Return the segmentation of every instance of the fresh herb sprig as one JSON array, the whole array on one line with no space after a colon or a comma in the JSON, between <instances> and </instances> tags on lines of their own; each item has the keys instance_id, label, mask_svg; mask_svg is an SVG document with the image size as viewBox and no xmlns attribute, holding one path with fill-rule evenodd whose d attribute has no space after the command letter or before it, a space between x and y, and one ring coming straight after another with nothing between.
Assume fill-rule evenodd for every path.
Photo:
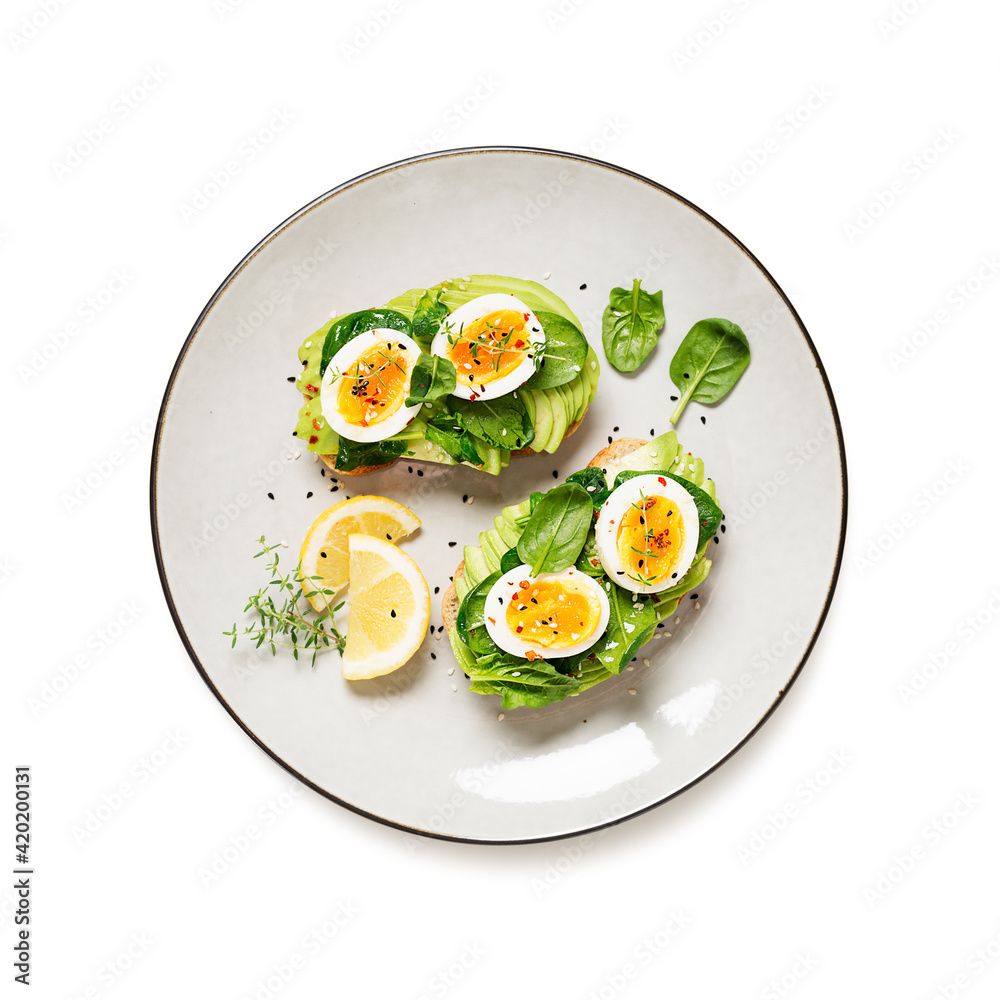
<instances>
[{"instance_id":1,"label":"fresh herb sprig","mask_svg":"<svg viewBox=\"0 0 1000 1000\"><path fill-rule=\"evenodd\" d=\"M317 653L333 645L342 654L346 644L346 637L333 623L333 614L341 608L341 603L317 615L310 606L305 613L300 607L300 601L318 594L332 598L335 592L329 589L303 589L300 576L301 562L291 574L282 574L279 569L279 556L275 551L281 544L268 545L264 535L257 539L262 548L253 558L264 557L270 578L269 583L249 598L243 612L254 611L259 617L259 623L239 629L234 621L232 630L222 633L232 638L231 646L235 647L238 637L245 635L255 641L256 649L266 644L270 647L272 655L276 655L278 646L290 646L294 658L298 659L300 650L311 653L311 665L315 665ZM311 582L320 581L320 576L308 577ZM288 636L287 641L279 637Z\"/></svg>"}]
</instances>

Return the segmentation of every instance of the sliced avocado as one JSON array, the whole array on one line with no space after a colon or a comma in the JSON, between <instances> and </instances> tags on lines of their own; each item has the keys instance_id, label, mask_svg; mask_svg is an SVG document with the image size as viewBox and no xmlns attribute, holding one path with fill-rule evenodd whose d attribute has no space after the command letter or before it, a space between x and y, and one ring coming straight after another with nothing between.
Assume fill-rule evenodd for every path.
<instances>
[{"instance_id":1,"label":"sliced avocado","mask_svg":"<svg viewBox=\"0 0 1000 1000\"><path fill-rule=\"evenodd\" d=\"M464 565L463 576L456 583L456 588L458 592L460 581L466 592L487 577L491 571L488 567L484 554L479 546L466 545L464 549ZM460 598L465 596L460 593Z\"/></svg>"},{"instance_id":2,"label":"sliced avocado","mask_svg":"<svg viewBox=\"0 0 1000 1000\"><path fill-rule=\"evenodd\" d=\"M501 557L508 547L502 541L494 529L488 529L480 534L480 544L490 573L499 572Z\"/></svg>"},{"instance_id":3,"label":"sliced avocado","mask_svg":"<svg viewBox=\"0 0 1000 1000\"><path fill-rule=\"evenodd\" d=\"M534 451L539 452L543 451L551 435L553 424L552 408L545 391L525 392L519 395L524 396L532 396L535 411L534 422L535 437L531 445Z\"/></svg>"},{"instance_id":4,"label":"sliced avocado","mask_svg":"<svg viewBox=\"0 0 1000 1000\"><path fill-rule=\"evenodd\" d=\"M586 387L583 378L579 376L564 387L572 394L572 399L570 419L571 424L581 419L585 410Z\"/></svg>"},{"instance_id":5,"label":"sliced avocado","mask_svg":"<svg viewBox=\"0 0 1000 1000\"><path fill-rule=\"evenodd\" d=\"M569 421L568 406L566 396L562 391L562 387L556 387L544 391L548 398L551 405L553 416L553 427L544 450L550 453L554 453L564 438Z\"/></svg>"},{"instance_id":6,"label":"sliced avocado","mask_svg":"<svg viewBox=\"0 0 1000 1000\"><path fill-rule=\"evenodd\" d=\"M511 525L501 516L498 516L494 519L495 529L500 538L508 549L516 545L521 533Z\"/></svg>"},{"instance_id":7,"label":"sliced avocado","mask_svg":"<svg viewBox=\"0 0 1000 1000\"><path fill-rule=\"evenodd\" d=\"M659 470L670 471L678 451L678 444L675 432L671 431L658 436L646 444L614 461L610 461L602 467L606 475L609 487L613 486L615 478L620 471L630 470L636 472Z\"/></svg>"}]
</instances>

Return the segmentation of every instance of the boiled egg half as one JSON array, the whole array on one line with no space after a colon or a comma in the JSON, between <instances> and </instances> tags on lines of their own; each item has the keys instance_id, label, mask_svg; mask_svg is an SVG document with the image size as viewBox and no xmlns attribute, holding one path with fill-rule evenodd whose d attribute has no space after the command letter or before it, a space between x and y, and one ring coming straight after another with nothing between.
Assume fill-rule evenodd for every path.
<instances>
[{"instance_id":1,"label":"boiled egg half","mask_svg":"<svg viewBox=\"0 0 1000 1000\"><path fill-rule=\"evenodd\" d=\"M360 333L339 349L325 371L320 394L323 417L338 434L352 441L365 443L384 440L400 432L419 413L420 405L405 407L413 370L421 354L420 347L412 338L398 331L380 328Z\"/></svg>"},{"instance_id":2,"label":"boiled egg half","mask_svg":"<svg viewBox=\"0 0 1000 1000\"><path fill-rule=\"evenodd\" d=\"M609 579L635 594L657 593L675 585L691 566L697 553L699 533L699 518L694 499L679 483L667 477L649 473L627 480L611 493L601 510L596 525L596 543L598 556Z\"/></svg>"},{"instance_id":3,"label":"boiled egg half","mask_svg":"<svg viewBox=\"0 0 1000 1000\"><path fill-rule=\"evenodd\" d=\"M491 293L473 299L457 308L447 316L431 345L431 352L452 361L456 370L456 387L452 394L468 400L493 399L512 391L528 380L536 370L535 357L544 350L545 338L543 328L536 315L520 300L511 294Z\"/></svg>"},{"instance_id":4,"label":"boiled egg half","mask_svg":"<svg viewBox=\"0 0 1000 1000\"><path fill-rule=\"evenodd\" d=\"M499 648L513 655L531 660L540 657L547 659L566 657L582 652L596 643L606 630L610 612L608 599L602 587L592 578L572 567L556 573L544 573L532 577L530 566L523 565L502 576L491 588L486 600L485 617L487 632Z\"/></svg>"}]
</instances>

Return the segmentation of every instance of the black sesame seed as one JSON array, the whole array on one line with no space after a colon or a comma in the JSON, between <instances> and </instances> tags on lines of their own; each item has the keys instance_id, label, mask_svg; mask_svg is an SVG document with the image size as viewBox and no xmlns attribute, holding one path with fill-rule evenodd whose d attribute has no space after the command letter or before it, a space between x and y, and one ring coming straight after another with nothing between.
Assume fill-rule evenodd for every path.
<instances>
[{"instance_id":1,"label":"black sesame seed","mask_svg":"<svg viewBox=\"0 0 1000 1000\"><path fill-rule=\"evenodd\" d=\"M616 575L624 575L624 571L616 571Z\"/></svg>"},{"instance_id":2,"label":"black sesame seed","mask_svg":"<svg viewBox=\"0 0 1000 1000\"><path fill-rule=\"evenodd\" d=\"M408 468L408 472L412 474L413 470L412 466L409 466Z\"/></svg>"},{"instance_id":3,"label":"black sesame seed","mask_svg":"<svg viewBox=\"0 0 1000 1000\"><path fill-rule=\"evenodd\" d=\"M439 593L440 591L440 587L435 587L434 589L434 593L435 595Z\"/></svg>"},{"instance_id":4,"label":"black sesame seed","mask_svg":"<svg viewBox=\"0 0 1000 1000\"><path fill-rule=\"evenodd\" d=\"M325 551L321 551L319 555L323 558L327 558L327 554Z\"/></svg>"},{"instance_id":5,"label":"black sesame seed","mask_svg":"<svg viewBox=\"0 0 1000 1000\"><path fill-rule=\"evenodd\" d=\"M325 477L326 475L326 469L324 468L322 469L321 470L321 475Z\"/></svg>"},{"instance_id":6,"label":"black sesame seed","mask_svg":"<svg viewBox=\"0 0 1000 1000\"><path fill-rule=\"evenodd\" d=\"M720 542L719 538L718 536L714 536L713 540L715 544L719 544Z\"/></svg>"},{"instance_id":7,"label":"black sesame seed","mask_svg":"<svg viewBox=\"0 0 1000 1000\"><path fill-rule=\"evenodd\" d=\"M498 597L498 603L503 604L503 599L502 597Z\"/></svg>"},{"instance_id":8,"label":"black sesame seed","mask_svg":"<svg viewBox=\"0 0 1000 1000\"><path fill-rule=\"evenodd\" d=\"M313 492L311 491L309 492L307 492L306 497L307 499L312 497L313 496Z\"/></svg>"},{"instance_id":9,"label":"black sesame seed","mask_svg":"<svg viewBox=\"0 0 1000 1000\"><path fill-rule=\"evenodd\" d=\"M422 470L418 470L417 473L418 477L422 477L424 476L424 472Z\"/></svg>"},{"instance_id":10,"label":"black sesame seed","mask_svg":"<svg viewBox=\"0 0 1000 1000\"><path fill-rule=\"evenodd\" d=\"M391 609L390 614L391 617L394 618L396 617L396 613L394 609Z\"/></svg>"},{"instance_id":11,"label":"black sesame seed","mask_svg":"<svg viewBox=\"0 0 1000 1000\"><path fill-rule=\"evenodd\" d=\"M468 501L468 495L466 494L467 495L463 495L463 503L467 503Z\"/></svg>"},{"instance_id":12,"label":"black sesame seed","mask_svg":"<svg viewBox=\"0 0 1000 1000\"><path fill-rule=\"evenodd\" d=\"M657 624L657 628L661 629L665 627L664 626L663 622L661 622Z\"/></svg>"},{"instance_id":13,"label":"black sesame seed","mask_svg":"<svg viewBox=\"0 0 1000 1000\"><path fill-rule=\"evenodd\" d=\"M651 437L655 437L655 431L652 427L649 432Z\"/></svg>"},{"instance_id":14,"label":"black sesame seed","mask_svg":"<svg viewBox=\"0 0 1000 1000\"><path fill-rule=\"evenodd\" d=\"M558 472L557 470L553 470L552 474L553 476L553 478L558 478Z\"/></svg>"},{"instance_id":15,"label":"black sesame seed","mask_svg":"<svg viewBox=\"0 0 1000 1000\"><path fill-rule=\"evenodd\" d=\"M613 443L613 437L609 435L608 437L608 441L609 445Z\"/></svg>"},{"instance_id":16,"label":"black sesame seed","mask_svg":"<svg viewBox=\"0 0 1000 1000\"><path fill-rule=\"evenodd\" d=\"M698 598L698 594L696 593L692 593L694 594L689 595L689 599L693 600L697 600Z\"/></svg>"},{"instance_id":17,"label":"black sesame seed","mask_svg":"<svg viewBox=\"0 0 1000 1000\"><path fill-rule=\"evenodd\" d=\"M673 396L670 396L671 401L678 401L679 397L675 396L671 395Z\"/></svg>"},{"instance_id":18,"label":"black sesame seed","mask_svg":"<svg viewBox=\"0 0 1000 1000\"><path fill-rule=\"evenodd\" d=\"M672 578L676 578L678 574L675 571L672 575Z\"/></svg>"},{"instance_id":19,"label":"black sesame seed","mask_svg":"<svg viewBox=\"0 0 1000 1000\"><path fill-rule=\"evenodd\" d=\"M390 541L392 540L392 537L390 533L387 533L386 535L386 539Z\"/></svg>"},{"instance_id":20,"label":"black sesame seed","mask_svg":"<svg viewBox=\"0 0 1000 1000\"><path fill-rule=\"evenodd\" d=\"M433 651L430 655L432 660L436 660L436 654L433 653Z\"/></svg>"},{"instance_id":21,"label":"black sesame seed","mask_svg":"<svg viewBox=\"0 0 1000 1000\"><path fill-rule=\"evenodd\" d=\"M339 488L338 487L337 485L332 485L330 491L331 492L337 492Z\"/></svg>"},{"instance_id":22,"label":"black sesame seed","mask_svg":"<svg viewBox=\"0 0 1000 1000\"><path fill-rule=\"evenodd\" d=\"M449 547L455 547L458 543L454 541L450 541L448 544Z\"/></svg>"},{"instance_id":23,"label":"black sesame seed","mask_svg":"<svg viewBox=\"0 0 1000 1000\"><path fill-rule=\"evenodd\" d=\"M273 500L274 498L274 494L269 492L267 495L269 498Z\"/></svg>"},{"instance_id":24,"label":"black sesame seed","mask_svg":"<svg viewBox=\"0 0 1000 1000\"><path fill-rule=\"evenodd\" d=\"M586 290L588 284L584 283L579 286L580 290Z\"/></svg>"},{"instance_id":25,"label":"black sesame seed","mask_svg":"<svg viewBox=\"0 0 1000 1000\"><path fill-rule=\"evenodd\" d=\"M293 429L292 436L297 436L297 431L294 431Z\"/></svg>"},{"instance_id":26,"label":"black sesame seed","mask_svg":"<svg viewBox=\"0 0 1000 1000\"><path fill-rule=\"evenodd\" d=\"M615 426L613 429L614 432L619 432L619 426Z\"/></svg>"},{"instance_id":27,"label":"black sesame seed","mask_svg":"<svg viewBox=\"0 0 1000 1000\"><path fill-rule=\"evenodd\" d=\"M287 377L287 381L290 382L294 382L296 381L296 377L292 376L291 377Z\"/></svg>"},{"instance_id":28,"label":"black sesame seed","mask_svg":"<svg viewBox=\"0 0 1000 1000\"><path fill-rule=\"evenodd\" d=\"M724 534L726 530L726 525L722 523L720 531L721 530Z\"/></svg>"}]
</instances>

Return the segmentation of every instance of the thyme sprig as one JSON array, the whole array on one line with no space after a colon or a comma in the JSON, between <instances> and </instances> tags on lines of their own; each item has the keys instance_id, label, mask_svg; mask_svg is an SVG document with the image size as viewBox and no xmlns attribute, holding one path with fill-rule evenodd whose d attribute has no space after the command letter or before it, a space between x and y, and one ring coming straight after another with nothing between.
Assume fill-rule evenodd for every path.
<instances>
[{"instance_id":1,"label":"thyme sprig","mask_svg":"<svg viewBox=\"0 0 1000 1000\"><path fill-rule=\"evenodd\" d=\"M272 655L276 655L278 646L291 647L293 658L298 659L300 650L311 653L311 665L315 665L316 655L325 648L332 646L343 654L347 638L333 623L333 614L342 607L342 603L317 614L310 605L304 611L300 606L301 601L319 594L329 598L336 593L329 589L303 589L300 576L301 562L290 575L279 571L279 556L275 551L281 544L268 545L263 535L257 540L262 548L253 558L264 557L270 578L269 583L249 598L243 612L254 611L259 617L259 623L239 629L234 621L232 630L222 633L232 638L231 646L235 647L238 637L244 635L255 641L256 649L266 644L270 647ZM318 575L307 578L311 582L322 580ZM281 641L281 636L288 636L288 641Z\"/></svg>"}]
</instances>

